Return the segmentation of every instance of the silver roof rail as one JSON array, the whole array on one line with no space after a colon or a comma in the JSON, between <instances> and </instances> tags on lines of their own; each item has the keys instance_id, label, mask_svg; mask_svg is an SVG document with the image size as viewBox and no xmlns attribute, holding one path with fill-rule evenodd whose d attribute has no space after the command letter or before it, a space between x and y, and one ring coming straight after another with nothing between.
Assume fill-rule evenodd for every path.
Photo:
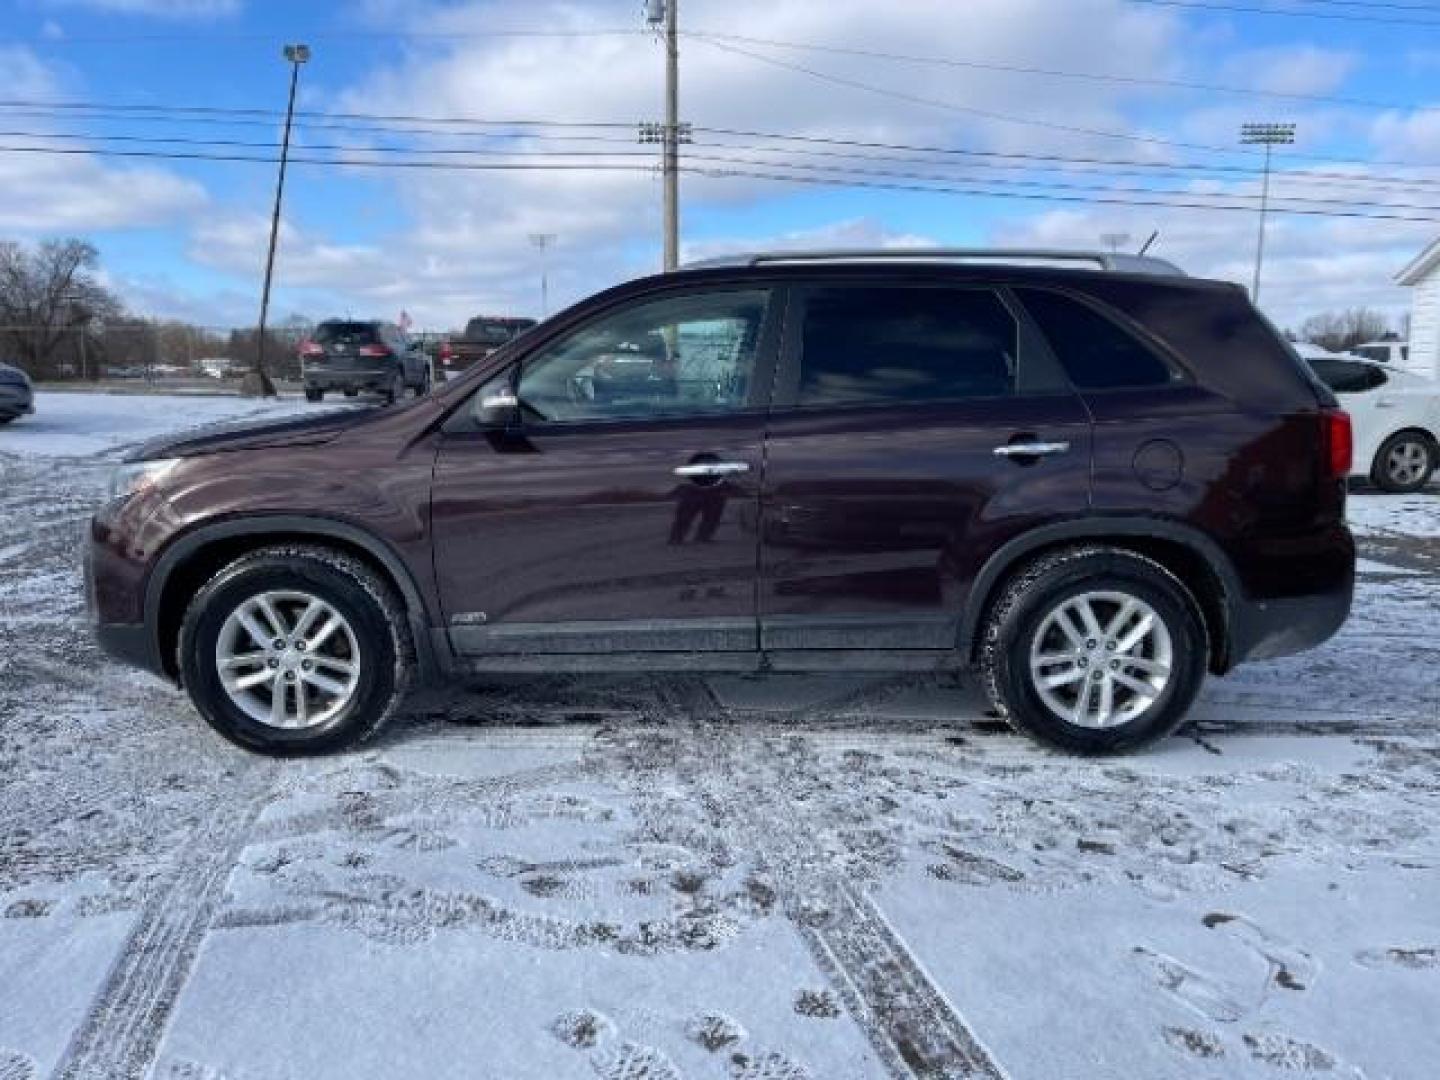
<instances>
[{"instance_id":1,"label":"silver roof rail","mask_svg":"<svg viewBox=\"0 0 1440 1080\"><path fill-rule=\"evenodd\" d=\"M962 262L986 265L1035 266L1058 265L1112 272L1140 273L1167 276L1186 276L1180 268L1164 259L1127 253L1044 249L961 248L935 248L931 249L845 249L806 251L745 253L687 263L683 269L739 267L794 263L860 262Z\"/></svg>"}]
</instances>

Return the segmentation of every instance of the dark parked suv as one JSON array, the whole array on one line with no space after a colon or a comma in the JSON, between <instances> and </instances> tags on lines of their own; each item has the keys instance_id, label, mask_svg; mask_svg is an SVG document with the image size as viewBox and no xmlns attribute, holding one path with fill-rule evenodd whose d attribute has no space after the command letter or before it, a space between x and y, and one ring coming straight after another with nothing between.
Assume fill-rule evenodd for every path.
<instances>
[{"instance_id":1,"label":"dark parked suv","mask_svg":"<svg viewBox=\"0 0 1440 1080\"><path fill-rule=\"evenodd\" d=\"M318 324L313 335L299 346L299 354L306 397L311 401L321 401L327 391L338 390L351 397L362 391L379 394L390 404L399 399L408 387L418 396L429 392L431 381L429 360L418 343L412 343L404 332L393 324L377 321L328 320Z\"/></svg>"},{"instance_id":2,"label":"dark parked suv","mask_svg":"<svg viewBox=\"0 0 1440 1080\"><path fill-rule=\"evenodd\" d=\"M330 415L156 444L120 470L112 499L95 517L87 562L99 640L111 654L182 683L210 724L236 743L271 753L319 752L351 744L377 730L413 683L487 672L877 670L977 667L991 702L1021 730L1081 753L1129 750L1177 728L1207 673L1310 648L1333 635L1350 610L1355 553L1344 519L1349 419L1235 285L1186 278L1167 263L1104 255L945 252L919 256L753 256L620 285L556 316L429 397L396 409Z\"/></svg>"}]
</instances>

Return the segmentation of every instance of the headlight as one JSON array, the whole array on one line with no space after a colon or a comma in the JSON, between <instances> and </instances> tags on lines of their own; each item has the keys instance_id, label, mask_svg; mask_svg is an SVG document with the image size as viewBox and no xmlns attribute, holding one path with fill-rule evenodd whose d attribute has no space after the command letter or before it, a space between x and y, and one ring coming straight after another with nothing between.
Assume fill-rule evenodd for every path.
<instances>
[{"instance_id":1,"label":"headlight","mask_svg":"<svg viewBox=\"0 0 1440 1080\"><path fill-rule=\"evenodd\" d=\"M181 458L150 460L124 464L117 466L111 475L108 493L109 501L124 499L153 487L159 480L176 466Z\"/></svg>"}]
</instances>

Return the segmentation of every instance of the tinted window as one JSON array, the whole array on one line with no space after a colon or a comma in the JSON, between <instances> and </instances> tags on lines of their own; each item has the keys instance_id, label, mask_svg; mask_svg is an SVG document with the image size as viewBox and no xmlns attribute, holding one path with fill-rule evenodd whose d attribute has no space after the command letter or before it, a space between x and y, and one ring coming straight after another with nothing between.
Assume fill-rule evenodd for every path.
<instances>
[{"instance_id":1,"label":"tinted window","mask_svg":"<svg viewBox=\"0 0 1440 1080\"><path fill-rule=\"evenodd\" d=\"M1177 380L1178 375L1166 360L1128 331L1086 304L1061 294L1042 290L1020 289L1018 293L1028 310L1038 323L1073 384L1081 390L1099 390L1161 386Z\"/></svg>"},{"instance_id":2,"label":"tinted window","mask_svg":"<svg viewBox=\"0 0 1440 1080\"><path fill-rule=\"evenodd\" d=\"M722 413L745 408L749 401L759 337L768 298L766 291L725 291L641 303L603 317L550 346L525 365L518 393L525 414L532 420L557 421L659 417Z\"/></svg>"},{"instance_id":3,"label":"tinted window","mask_svg":"<svg viewBox=\"0 0 1440 1080\"><path fill-rule=\"evenodd\" d=\"M381 339L374 323L363 322L328 321L320 323L313 338L319 344L359 345L375 343Z\"/></svg>"},{"instance_id":4,"label":"tinted window","mask_svg":"<svg viewBox=\"0 0 1440 1080\"><path fill-rule=\"evenodd\" d=\"M1350 361L1329 359L1317 359L1310 362L1318 377L1335 393L1358 393L1377 388L1388 382L1386 373L1374 365Z\"/></svg>"},{"instance_id":5,"label":"tinted window","mask_svg":"<svg viewBox=\"0 0 1440 1080\"><path fill-rule=\"evenodd\" d=\"M803 325L799 405L826 406L874 403L907 403L1009 395L1015 392L1018 326L998 296L986 290L879 288L826 288L811 293Z\"/></svg>"}]
</instances>

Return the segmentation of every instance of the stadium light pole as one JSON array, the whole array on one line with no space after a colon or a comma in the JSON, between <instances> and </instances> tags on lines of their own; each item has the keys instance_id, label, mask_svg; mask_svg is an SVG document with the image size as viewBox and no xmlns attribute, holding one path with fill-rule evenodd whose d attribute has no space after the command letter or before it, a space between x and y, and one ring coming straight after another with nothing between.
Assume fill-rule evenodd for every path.
<instances>
[{"instance_id":1,"label":"stadium light pole","mask_svg":"<svg viewBox=\"0 0 1440 1080\"><path fill-rule=\"evenodd\" d=\"M311 58L311 49L306 44L286 44L282 56L292 65L286 116L283 133L276 192L272 216L262 293L255 367L242 381L242 395L252 397L276 397L276 389L266 370L266 335L268 311L281 211L299 68Z\"/></svg>"},{"instance_id":2,"label":"stadium light pole","mask_svg":"<svg viewBox=\"0 0 1440 1080\"><path fill-rule=\"evenodd\" d=\"M1292 145L1295 140L1296 125L1292 123L1245 123L1241 129L1241 144L1246 145L1263 145L1265 149L1265 159L1260 210L1259 227L1252 290L1252 302L1258 306L1260 295L1262 270L1265 246L1272 153L1274 145Z\"/></svg>"},{"instance_id":3,"label":"stadium light pole","mask_svg":"<svg viewBox=\"0 0 1440 1080\"><path fill-rule=\"evenodd\" d=\"M548 317L548 269L546 259L546 251L557 240L557 235L553 233L532 233L529 237L530 243L540 251L541 319Z\"/></svg>"}]
</instances>

